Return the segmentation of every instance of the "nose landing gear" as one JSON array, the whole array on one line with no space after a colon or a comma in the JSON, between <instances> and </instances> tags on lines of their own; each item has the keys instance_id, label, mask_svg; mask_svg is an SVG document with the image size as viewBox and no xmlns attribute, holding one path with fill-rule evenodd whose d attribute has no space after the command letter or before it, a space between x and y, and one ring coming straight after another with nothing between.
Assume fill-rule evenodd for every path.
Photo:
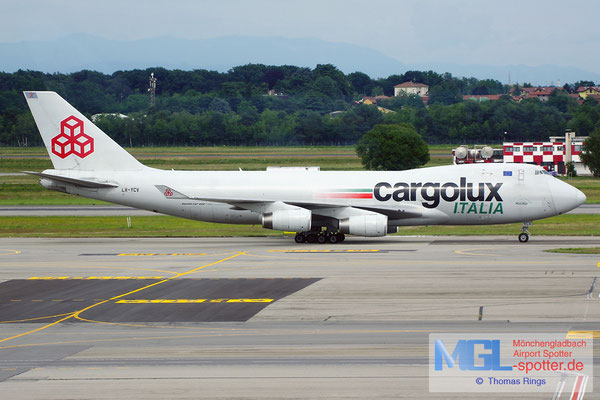
<instances>
[{"instance_id":1,"label":"nose landing gear","mask_svg":"<svg viewBox=\"0 0 600 400\"><path fill-rule=\"evenodd\" d=\"M322 231L318 232L312 231L306 232L300 232L295 235L295 243L302 243L306 242L310 243L314 243L316 242L320 244L330 243L333 244L338 243L344 241L345 237L344 233L338 232Z\"/></svg>"},{"instance_id":2,"label":"nose landing gear","mask_svg":"<svg viewBox=\"0 0 600 400\"><path fill-rule=\"evenodd\" d=\"M526 222L523 222L523 225L521 229L521 234L519 234L518 238L519 242L524 243L528 241L529 239L529 234L528 229L532 224L531 220Z\"/></svg>"}]
</instances>

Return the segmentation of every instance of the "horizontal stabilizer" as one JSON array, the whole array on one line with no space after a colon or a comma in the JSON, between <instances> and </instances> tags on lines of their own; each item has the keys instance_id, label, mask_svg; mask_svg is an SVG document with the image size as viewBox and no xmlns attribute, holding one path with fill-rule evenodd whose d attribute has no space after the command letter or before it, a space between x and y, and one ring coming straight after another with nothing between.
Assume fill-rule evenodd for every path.
<instances>
[{"instance_id":1,"label":"horizontal stabilizer","mask_svg":"<svg viewBox=\"0 0 600 400\"><path fill-rule=\"evenodd\" d=\"M88 188L113 188L118 187L118 185L104 182L98 182L98 181L73 178L57 175L39 172L27 171L22 171L25 173L43 178L65 183L77 186Z\"/></svg>"}]
</instances>

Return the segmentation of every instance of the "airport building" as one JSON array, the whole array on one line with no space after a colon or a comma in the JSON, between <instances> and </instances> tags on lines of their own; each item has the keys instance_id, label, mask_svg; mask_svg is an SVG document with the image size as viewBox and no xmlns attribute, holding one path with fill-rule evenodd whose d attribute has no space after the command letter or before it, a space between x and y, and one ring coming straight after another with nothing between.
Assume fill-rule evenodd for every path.
<instances>
[{"instance_id":1,"label":"airport building","mask_svg":"<svg viewBox=\"0 0 600 400\"><path fill-rule=\"evenodd\" d=\"M502 149L494 149L488 146L471 149L462 146L453 150L454 164L487 163L503 162L508 163L526 163L540 165L550 172L555 172L560 175L566 174L566 163L572 161L577 174L582 176L591 175L590 171L583 163L580 157L586 137L576 137L575 132L568 131L564 136L551 137L545 142L504 142Z\"/></svg>"}]
</instances>

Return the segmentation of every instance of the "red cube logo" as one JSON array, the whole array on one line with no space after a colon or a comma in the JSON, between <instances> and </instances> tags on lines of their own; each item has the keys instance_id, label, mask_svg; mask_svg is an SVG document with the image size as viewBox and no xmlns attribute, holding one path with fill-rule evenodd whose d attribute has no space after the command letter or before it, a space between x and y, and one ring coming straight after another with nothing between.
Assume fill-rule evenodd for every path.
<instances>
[{"instance_id":1,"label":"red cube logo","mask_svg":"<svg viewBox=\"0 0 600 400\"><path fill-rule=\"evenodd\" d=\"M73 116L70 116L61 122L61 133L73 137L79 134L83 133L83 122L79 119Z\"/></svg>"},{"instance_id":2,"label":"red cube logo","mask_svg":"<svg viewBox=\"0 0 600 400\"><path fill-rule=\"evenodd\" d=\"M52 152L61 158L64 158L72 154L72 147L71 138L67 135L62 133L52 139Z\"/></svg>"},{"instance_id":3,"label":"red cube logo","mask_svg":"<svg viewBox=\"0 0 600 400\"><path fill-rule=\"evenodd\" d=\"M60 129L60 133L51 139L51 147L52 153L63 159L72 154L77 156L83 158L93 153L94 149L94 139L90 136L84 133L84 126L83 121L73 116L70 116L62 121L61 120Z\"/></svg>"},{"instance_id":4,"label":"red cube logo","mask_svg":"<svg viewBox=\"0 0 600 400\"><path fill-rule=\"evenodd\" d=\"M81 133L73 138L73 154L83 158L92 153L94 149L94 143L93 138L84 133Z\"/></svg>"}]
</instances>

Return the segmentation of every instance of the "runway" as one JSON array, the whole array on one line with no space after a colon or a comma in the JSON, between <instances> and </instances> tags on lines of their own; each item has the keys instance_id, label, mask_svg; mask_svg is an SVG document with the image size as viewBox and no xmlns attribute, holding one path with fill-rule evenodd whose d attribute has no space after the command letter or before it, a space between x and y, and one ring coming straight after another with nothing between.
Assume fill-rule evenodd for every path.
<instances>
[{"instance_id":1,"label":"runway","mask_svg":"<svg viewBox=\"0 0 600 400\"><path fill-rule=\"evenodd\" d=\"M361 398L481 398L481 395L433 393L428 392L428 334L443 332L557 332L566 335L597 332L600 326L599 256L545 253L546 248L600 246L600 237L535 237L523 245L512 237L391 237L380 239L350 238L338 245L298 245L288 238L46 239L0 239L0 392L3 398L17 399L214 398ZM485 398L515 398L513 394L490 394ZM598 391L586 394L585 399L599 398ZM552 398L548 393L525 398Z\"/></svg>"},{"instance_id":2,"label":"runway","mask_svg":"<svg viewBox=\"0 0 600 400\"><path fill-rule=\"evenodd\" d=\"M0 216L150 216L161 215L154 212L119 205L105 204L103 205L44 205L40 206L36 205L4 205L0 206Z\"/></svg>"}]
</instances>

